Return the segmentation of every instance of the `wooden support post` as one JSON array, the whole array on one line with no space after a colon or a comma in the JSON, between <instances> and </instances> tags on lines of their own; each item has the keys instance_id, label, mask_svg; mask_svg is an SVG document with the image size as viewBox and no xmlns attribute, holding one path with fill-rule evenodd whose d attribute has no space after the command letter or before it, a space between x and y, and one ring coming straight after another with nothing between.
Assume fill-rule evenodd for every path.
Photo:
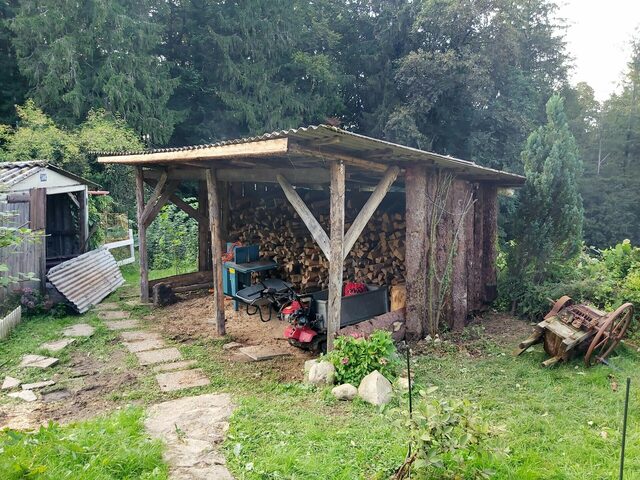
<instances>
[{"instance_id":1,"label":"wooden support post","mask_svg":"<svg viewBox=\"0 0 640 480\"><path fill-rule=\"evenodd\" d=\"M278 175L277 179L287 198L309 230L312 236L324 254L327 259L331 260L330 251L330 242L326 233L322 227L293 187L283 176ZM331 182L331 190L334 191L334 179L332 175ZM343 174L342 191L344 200L344 176ZM344 164L342 170L344 175Z\"/></svg>"},{"instance_id":2,"label":"wooden support post","mask_svg":"<svg viewBox=\"0 0 640 480\"><path fill-rule=\"evenodd\" d=\"M483 219L484 206L483 189L476 183L474 191L474 198L475 202L474 206L473 227L473 254L474 260L473 265L473 269L469 277L470 306L472 310L480 310L483 305L483 284L482 275L484 254L483 250L484 246Z\"/></svg>"},{"instance_id":3,"label":"wooden support post","mask_svg":"<svg viewBox=\"0 0 640 480\"><path fill-rule=\"evenodd\" d=\"M217 326L217 333L222 336L226 334L222 272L222 257L220 209L220 202L215 169L207 169L206 174L206 180L208 195L208 208L211 237L212 264L213 270L214 321Z\"/></svg>"},{"instance_id":4,"label":"wooden support post","mask_svg":"<svg viewBox=\"0 0 640 480\"><path fill-rule=\"evenodd\" d=\"M198 221L198 269L200 272L209 271L212 269L211 262L212 258L210 245L211 237L208 218L208 202L207 185L206 181L200 181L198 184L198 212L206 221Z\"/></svg>"},{"instance_id":5,"label":"wooden support post","mask_svg":"<svg viewBox=\"0 0 640 480\"><path fill-rule=\"evenodd\" d=\"M39 239L41 248L35 250L41 252L38 267L39 271L35 272L38 276L40 283L40 293L44 294L46 290L46 265L47 251L46 247L47 241L46 237L47 215L47 197L46 188L32 188L29 192L29 213L30 229L35 232L41 235Z\"/></svg>"},{"instance_id":6,"label":"wooden support post","mask_svg":"<svg viewBox=\"0 0 640 480\"><path fill-rule=\"evenodd\" d=\"M455 248L452 266L451 295L452 299L452 317L449 326L455 331L460 331L465 327L468 310L467 259L468 242L473 240L467 237L468 233L469 215L473 214L469 207L472 192L467 181L455 179L452 186L454 236L457 235L457 240L451 248Z\"/></svg>"},{"instance_id":7,"label":"wooden support post","mask_svg":"<svg viewBox=\"0 0 640 480\"><path fill-rule=\"evenodd\" d=\"M221 199L221 236L223 245L229 241L230 223L230 216L231 212L230 203L230 199L229 182L223 181L225 182L219 182L219 188Z\"/></svg>"},{"instance_id":8,"label":"wooden support post","mask_svg":"<svg viewBox=\"0 0 640 480\"><path fill-rule=\"evenodd\" d=\"M480 186L483 190L484 207L483 216L483 266L482 271L483 301L488 304L494 301L497 297L497 269L496 265L497 255L497 237L498 201L497 188L495 185L487 184Z\"/></svg>"},{"instance_id":9,"label":"wooden support post","mask_svg":"<svg viewBox=\"0 0 640 480\"><path fill-rule=\"evenodd\" d=\"M85 253L88 249L89 237L88 214L88 189L86 186L82 191L78 192L78 200L79 212L78 216L79 230L79 243L80 253Z\"/></svg>"},{"instance_id":10,"label":"wooden support post","mask_svg":"<svg viewBox=\"0 0 640 480\"><path fill-rule=\"evenodd\" d=\"M425 166L412 166L407 168L405 181L406 201L406 254L405 258L406 268L406 318L407 338L412 339L421 339L424 333L427 316L427 261L428 244L427 171Z\"/></svg>"},{"instance_id":11,"label":"wooden support post","mask_svg":"<svg viewBox=\"0 0 640 480\"><path fill-rule=\"evenodd\" d=\"M345 218L345 167L343 161L335 161L330 164L331 183L330 192L330 240L328 301L327 342L327 352L333 350L334 340L340 327L343 273L344 230Z\"/></svg>"},{"instance_id":12,"label":"wooden support post","mask_svg":"<svg viewBox=\"0 0 640 480\"><path fill-rule=\"evenodd\" d=\"M356 218L350 227L344 239L344 244L343 259L346 258L373 214L386 195L389 189L398 176L400 169L397 167L389 167L369 198L358 214Z\"/></svg>"},{"instance_id":13,"label":"wooden support post","mask_svg":"<svg viewBox=\"0 0 640 480\"><path fill-rule=\"evenodd\" d=\"M143 169L139 165L136 169L136 197L138 228L139 257L140 271L140 298L142 303L149 303L148 267L147 243L146 232L146 227L143 221L143 213L145 208L144 195L144 188Z\"/></svg>"}]
</instances>

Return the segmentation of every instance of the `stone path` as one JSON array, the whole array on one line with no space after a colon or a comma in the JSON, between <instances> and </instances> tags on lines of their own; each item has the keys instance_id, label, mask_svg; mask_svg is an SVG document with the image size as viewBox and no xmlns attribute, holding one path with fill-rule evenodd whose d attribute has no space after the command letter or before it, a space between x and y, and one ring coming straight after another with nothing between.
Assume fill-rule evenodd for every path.
<instances>
[{"instance_id":1,"label":"stone path","mask_svg":"<svg viewBox=\"0 0 640 480\"><path fill-rule=\"evenodd\" d=\"M226 466L225 459L219 449L229 425L228 421L233 409L230 396L226 394L206 394L173 400L150 406L145 424L147 430L152 437L160 439L166 443L164 458L170 467L170 477L175 480L234 480Z\"/></svg>"},{"instance_id":2,"label":"stone path","mask_svg":"<svg viewBox=\"0 0 640 480\"><path fill-rule=\"evenodd\" d=\"M116 303L104 304L99 310L98 315L103 320L108 330L119 331L123 346L137 357L140 366L153 366L158 384L162 391L173 391L202 386L209 385L210 381L204 372L200 369L194 368L198 363L194 360L185 361L177 348L167 346L159 333L142 329L140 322L136 319L129 319L129 312L122 311L120 305Z\"/></svg>"}]
</instances>

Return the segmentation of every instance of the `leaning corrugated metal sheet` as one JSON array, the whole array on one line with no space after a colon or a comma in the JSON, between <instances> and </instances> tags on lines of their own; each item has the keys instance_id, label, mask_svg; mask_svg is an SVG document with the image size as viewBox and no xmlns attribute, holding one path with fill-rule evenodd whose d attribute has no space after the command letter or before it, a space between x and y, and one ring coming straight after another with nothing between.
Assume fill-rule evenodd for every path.
<instances>
[{"instance_id":1,"label":"leaning corrugated metal sheet","mask_svg":"<svg viewBox=\"0 0 640 480\"><path fill-rule=\"evenodd\" d=\"M84 254L51 268L47 276L49 280L56 288L75 308L80 313L84 313L93 305L97 304L108 295L125 282L112 254L106 248L100 248Z\"/></svg>"}]
</instances>

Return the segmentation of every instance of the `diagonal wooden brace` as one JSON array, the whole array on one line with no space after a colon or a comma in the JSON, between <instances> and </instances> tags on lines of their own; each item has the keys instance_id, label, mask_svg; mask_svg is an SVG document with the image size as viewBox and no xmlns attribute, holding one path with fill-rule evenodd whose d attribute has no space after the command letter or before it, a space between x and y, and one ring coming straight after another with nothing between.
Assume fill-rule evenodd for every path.
<instances>
[{"instance_id":1,"label":"diagonal wooden brace","mask_svg":"<svg viewBox=\"0 0 640 480\"><path fill-rule=\"evenodd\" d=\"M309 230L312 236L319 246L327 259L330 259L330 242L327 234L293 187L283 175L277 175L277 180L284 192L286 197L303 221Z\"/></svg>"}]
</instances>

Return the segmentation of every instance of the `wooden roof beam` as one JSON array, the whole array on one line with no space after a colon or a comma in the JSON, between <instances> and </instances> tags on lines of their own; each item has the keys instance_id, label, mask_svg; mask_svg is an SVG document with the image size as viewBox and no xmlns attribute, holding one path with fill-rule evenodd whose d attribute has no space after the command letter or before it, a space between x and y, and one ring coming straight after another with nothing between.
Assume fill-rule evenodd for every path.
<instances>
[{"instance_id":1,"label":"wooden roof beam","mask_svg":"<svg viewBox=\"0 0 640 480\"><path fill-rule=\"evenodd\" d=\"M280 138L233 144L229 144L189 149L180 149L173 151L107 156L98 156L98 163L130 164L137 165L149 164L224 159L253 156L258 157L276 155L286 155L288 148L288 138Z\"/></svg>"},{"instance_id":2,"label":"wooden roof beam","mask_svg":"<svg viewBox=\"0 0 640 480\"><path fill-rule=\"evenodd\" d=\"M321 151L313 148L298 144L291 144L288 149L289 153L305 156L309 156L329 161L342 161L345 163L373 171L380 172L386 172L388 166L383 164L374 162L354 156L333 151Z\"/></svg>"}]
</instances>

